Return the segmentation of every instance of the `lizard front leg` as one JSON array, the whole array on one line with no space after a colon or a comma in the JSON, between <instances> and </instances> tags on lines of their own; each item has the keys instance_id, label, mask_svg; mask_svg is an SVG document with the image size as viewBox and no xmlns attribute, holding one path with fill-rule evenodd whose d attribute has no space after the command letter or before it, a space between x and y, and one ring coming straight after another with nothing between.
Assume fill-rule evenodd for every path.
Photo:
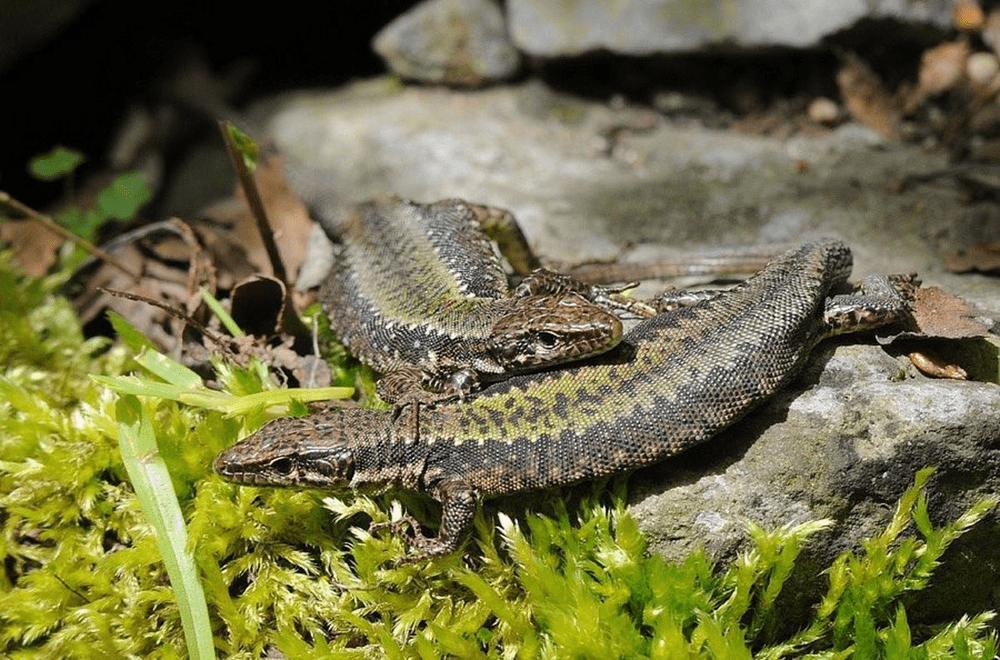
<instances>
[{"instance_id":1,"label":"lizard front leg","mask_svg":"<svg viewBox=\"0 0 1000 660\"><path fill-rule=\"evenodd\" d=\"M374 532L378 529L389 528L403 535L406 542L417 550L416 554L409 555L399 560L398 564L412 563L447 554L457 550L465 531L470 527L476 511L478 498L475 490L460 480L446 479L433 488L429 494L442 504L441 522L437 536L429 537L424 535L415 519L411 516L407 515L396 521L374 525L369 530ZM410 534L403 531L406 526L410 527Z\"/></svg>"},{"instance_id":2,"label":"lizard front leg","mask_svg":"<svg viewBox=\"0 0 1000 660\"><path fill-rule=\"evenodd\" d=\"M386 373L376 384L376 392L383 401L397 407L410 403L431 405L457 399L462 400L480 387L480 376L474 369L452 365L441 365L434 367L416 365L401 367Z\"/></svg>"},{"instance_id":3,"label":"lizard front leg","mask_svg":"<svg viewBox=\"0 0 1000 660\"><path fill-rule=\"evenodd\" d=\"M545 268L538 268L523 278L512 293L513 297L543 296L576 293L598 306L623 318L648 318L656 315L657 310L644 302L620 295L638 286L637 282L613 287L588 284L574 277Z\"/></svg>"},{"instance_id":4,"label":"lizard front leg","mask_svg":"<svg viewBox=\"0 0 1000 660\"><path fill-rule=\"evenodd\" d=\"M655 316L656 310L642 302L620 295L638 285L631 284L620 287L590 285L575 277L540 267L540 261L533 252L518 222L509 211L488 206L469 204L480 229L496 243L500 251L515 273L524 277L511 294L515 297L577 293L604 309L625 318L646 318Z\"/></svg>"}]
</instances>

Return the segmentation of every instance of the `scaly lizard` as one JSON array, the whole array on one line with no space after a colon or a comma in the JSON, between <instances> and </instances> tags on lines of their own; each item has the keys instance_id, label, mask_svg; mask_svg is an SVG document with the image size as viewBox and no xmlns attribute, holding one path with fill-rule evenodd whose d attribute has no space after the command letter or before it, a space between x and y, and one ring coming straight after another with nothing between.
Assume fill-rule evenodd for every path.
<instances>
[{"instance_id":1,"label":"scaly lizard","mask_svg":"<svg viewBox=\"0 0 1000 660\"><path fill-rule=\"evenodd\" d=\"M837 240L810 242L777 258L756 275L730 290L641 322L612 350L579 365L509 378L463 401L410 409L412 414L355 409L330 410L306 417L277 419L219 455L214 466L219 475L236 483L273 486L404 489L426 493L443 505L439 534L426 538L415 525L411 542L420 552L409 560L443 554L456 549L482 498L563 485L650 465L706 441L762 403L792 380L816 343L831 335L871 328L907 318L910 303L900 292L912 293L914 282L905 279L867 278L858 293L831 295L845 284L852 262L850 250Z\"/></svg>"},{"instance_id":2,"label":"scaly lizard","mask_svg":"<svg viewBox=\"0 0 1000 660\"><path fill-rule=\"evenodd\" d=\"M453 199L425 205L393 197L365 202L340 215L317 213L321 225L335 243L335 264L320 289L320 297L334 332L356 357L385 374L378 386L382 399L401 405L409 400L432 402L469 394L482 383L588 357L612 348L622 338L622 325L612 311L630 311L639 305L614 299L618 290L587 286L573 278L540 269L516 223L508 212ZM496 239L515 271L529 275L510 293L507 278L489 238Z\"/></svg>"}]
</instances>

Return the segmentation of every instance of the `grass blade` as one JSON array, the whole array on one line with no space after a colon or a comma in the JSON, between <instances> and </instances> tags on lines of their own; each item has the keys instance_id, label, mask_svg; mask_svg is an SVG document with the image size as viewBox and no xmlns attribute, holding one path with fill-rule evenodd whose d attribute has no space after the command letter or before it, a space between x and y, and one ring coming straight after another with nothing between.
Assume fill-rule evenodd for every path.
<instances>
[{"instance_id":1,"label":"grass blade","mask_svg":"<svg viewBox=\"0 0 1000 660\"><path fill-rule=\"evenodd\" d=\"M188 538L185 524L166 465L159 455L148 405L143 405L136 396L126 395L119 400L116 409L121 452L128 475L145 514L154 530L172 588L176 596L186 640L189 656L197 660L216 658L210 621L204 594L193 556L187 549Z\"/></svg>"}]
</instances>

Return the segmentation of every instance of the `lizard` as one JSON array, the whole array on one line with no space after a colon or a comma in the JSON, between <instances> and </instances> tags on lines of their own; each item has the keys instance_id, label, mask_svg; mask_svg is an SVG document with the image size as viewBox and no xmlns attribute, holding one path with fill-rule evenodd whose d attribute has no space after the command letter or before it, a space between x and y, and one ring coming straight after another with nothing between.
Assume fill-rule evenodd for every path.
<instances>
[{"instance_id":1,"label":"lizard","mask_svg":"<svg viewBox=\"0 0 1000 660\"><path fill-rule=\"evenodd\" d=\"M443 505L437 537L426 537L408 517L396 523L413 525L408 540L417 550L406 561L442 555L457 549L481 499L565 485L651 465L703 443L756 408L793 379L817 342L828 337L908 319L915 279L866 277L858 291L840 294L852 267L852 254L844 243L829 239L807 243L780 256L735 288L641 321L612 351L559 369L515 376L472 395L468 400L421 408L411 415L393 416L389 410L333 409L305 417L277 419L218 455L214 468L221 477L239 484L357 489L401 489L425 493Z\"/></svg>"},{"instance_id":2,"label":"lizard","mask_svg":"<svg viewBox=\"0 0 1000 660\"><path fill-rule=\"evenodd\" d=\"M314 215L335 245L335 264L320 287L319 296L334 332L353 355L384 374L376 388L382 399L398 406L411 400L429 403L465 395L484 384L507 376L588 357L611 348L622 338L622 324L614 313L627 314L643 306L614 298L620 290L587 285L574 278L540 268L513 216L507 211L454 199L424 205L395 197L381 197L355 206L342 214L323 213L322 205L314 205ZM527 275L514 291L509 291L507 277L489 239L495 239L515 271Z\"/></svg>"}]
</instances>

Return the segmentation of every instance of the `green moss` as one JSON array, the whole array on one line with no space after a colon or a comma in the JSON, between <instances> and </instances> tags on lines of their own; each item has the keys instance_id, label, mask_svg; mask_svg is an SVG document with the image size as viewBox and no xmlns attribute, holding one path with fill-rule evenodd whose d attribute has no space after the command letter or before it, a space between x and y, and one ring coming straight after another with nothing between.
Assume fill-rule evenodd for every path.
<instances>
[{"instance_id":1,"label":"green moss","mask_svg":"<svg viewBox=\"0 0 1000 660\"><path fill-rule=\"evenodd\" d=\"M983 501L954 523L936 529L927 520L923 471L884 533L841 557L827 570L828 592L806 628L788 639L773 639L775 604L801 548L829 523L819 522L769 532L752 527L753 549L727 568L716 567L700 552L675 565L646 554L646 545L624 504L624 479L581 489L582 500L568 507L558 492L533 497L533 514L507 502L478 513L468 552L414 565L393 566L405 550L402 539L390 532L369 533L369 524L397 517L406 509L429 523L436 517L427 499L401 495L403 500L233 486L211 474L215 453L272 416L260 403L233 417L231 405L269 387L260 368L220 367L220 381L240 399L176 385L188 376L149 352L132 361L124 348L84 341L68 303L53 294L58 280L31 281L13 272L8 255L0 253L0 457L0 655L13 658L180 657L193 652L183 627L204 625L219 657L256 659L279 651L289 657L489 658L860 657L992 657L996 645L986 626L991 614L962 619L919 637L912 632L900 596L923 589L946 547L996 504ZM170 474L153 499L170 491L187 531L155 532L148 500L140 505L133 479L156 478L159 464ZM88 374L114 376L146 365L145 375L124 382L130 387L159 386L173 399L113 394ZM124 464L118 441L137 441L152 430L159 451L134 451L142 476ZM199 623L194 602L202 596L178 590L171 560L199 582L207 615ZM180 544L164 544L164 533L184 535Z\"/></svg>"}]
</instances>

